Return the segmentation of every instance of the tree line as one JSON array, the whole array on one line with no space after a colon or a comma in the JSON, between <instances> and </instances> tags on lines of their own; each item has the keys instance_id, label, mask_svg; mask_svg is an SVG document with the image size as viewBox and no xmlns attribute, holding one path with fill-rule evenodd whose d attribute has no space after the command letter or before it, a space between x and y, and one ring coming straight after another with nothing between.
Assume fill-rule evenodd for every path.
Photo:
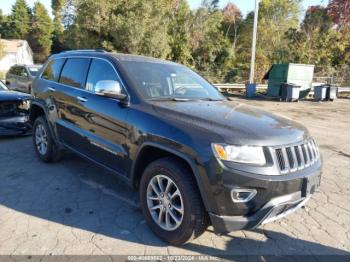
<instances>
[{"instance_id":1,"label":"tree line","mask_svg":"<svg viewBox=\"0 0 350 262\"><path fill-rule=\"evenodd\" d=\"M244 17L238 7L233 3L229 3L223 8L219 8L219 0L204 0L198 9L191 9L186 0L52 0L53 20L44 6L38 1L31 10L25 0L16 0L9 15L0 14L0 33L2 38L13 39L27 39L34 52L35 62L43 62L50 54L69 49L100 48L110 51L145 55L172 60L192 67L213 82L244 82L248 79L254 12L249 13ZM327 6L311 6L306 10L302 9L301 0L263 0L260 5L256 62L256 81L260 82L269 67L275 63L303 63L316 65L316 75L325 76L336 75L341 82L350 72L350 0L331 0Z\"/></svg>"}]
</instances>

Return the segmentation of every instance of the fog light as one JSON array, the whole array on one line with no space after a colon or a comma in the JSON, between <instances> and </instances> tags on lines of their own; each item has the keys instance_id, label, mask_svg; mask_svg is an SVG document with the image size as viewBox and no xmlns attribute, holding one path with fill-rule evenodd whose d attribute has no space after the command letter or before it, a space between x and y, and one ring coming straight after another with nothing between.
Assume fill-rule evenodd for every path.
<instances>
[{"instance_id":1,"label":"fog light","mask_svg":"<svg viewBox=\"0 0 350 262\"><path fill-rule=\"evenodd\" d=\"M254 198L257 193L258 192L254 189L232 189L231 192L231 197L233 202L238 203L243 203L248 202L252 199Z\"/></svg>"}]
</instances>

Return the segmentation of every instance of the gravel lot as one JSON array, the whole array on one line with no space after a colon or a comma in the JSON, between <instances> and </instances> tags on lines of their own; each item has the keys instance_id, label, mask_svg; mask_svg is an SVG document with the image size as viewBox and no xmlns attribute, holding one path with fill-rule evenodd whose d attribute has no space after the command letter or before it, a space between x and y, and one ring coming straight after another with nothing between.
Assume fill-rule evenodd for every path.
<instances>
[{"instance_id":1,"label":"gravel lot","mask_svg":"<svg viewBox=\"0 0 350 262\"><path fill-rule=\"evenodd\" d=\"M324 169L321 187L308 203L305 209L301 209L286 218L251 231L240 231L222 236L216 236L210 227L202 237L183 247L168 246L157 238L148 228L138 207L137 195L116 178L106 172L70 153L65 154L61 162L54 164L43 164L35 157L30 137L0 139L0 255L17 254L73 254L88 255L92 254L159 255L174 255L197 254L214 255L220 257L228 255L274 255L301 254L310 255L321 254L326 255L341 254L350 255L350 99L341 99L331 103L300 102L296 103L284 103L268 101L246 100L242 101L289 117L302 123L307 126L320 146L324 161Z\"/></svg>"}]
</instances>

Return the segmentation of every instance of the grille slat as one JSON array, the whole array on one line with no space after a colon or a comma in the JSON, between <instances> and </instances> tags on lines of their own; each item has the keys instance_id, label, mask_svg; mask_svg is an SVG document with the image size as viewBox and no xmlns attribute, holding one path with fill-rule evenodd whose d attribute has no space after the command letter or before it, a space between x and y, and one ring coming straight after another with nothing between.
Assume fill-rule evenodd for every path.
<instances>
[{"instance_id":1,"label":"grille slat","mask_svg":"<svg viewBox=\"0 0 350 262\"><path fill-rule=\"evenodd\" d=\"M290 169L293 169L295 164L294 161L294 160L291 149L290 147L287 147L286 150L287 155Z\"/></svg>"},{"instance_id":2,"label":"grille slat","mask_svg":"<svg viewBox=\"0 0 350 262\"><path fill-rule=\"evenodd\" d=\"M313 160L313 154L311 149L309 143L306 143L305 145L307 149L310 159L310 162L314 161Z\"/></svg>"},{"instance_id":3,"label":"grille slat","mask_svg":"<svg viewBox=\"0 0 350 262\"><path fill-rule=\"evenodd\" d=\"M291 148L291 151L293 159L294 165L293 164L293 169L297 169L299 167L299 163L296 155L295 147L293 145Z\"/></svg>"},{"instance_id":4,"label":"grille slat","mask_svg":"<svg viewBox=\"0 0 350 262\"><path fill-rule=\"evenodd\" d=\"M312 152L314 159L314 161L317 157L317 155L312 141L309 141L309 146Z\"/></svg>"},{"instance_id":5,"label":"grille slat","mask_svg":"<svg viewBox=\"0 0 350 262\"><path fill-rule=\"evenodd\" d=\"M287 153L286 148L282 148L283 159L284 161L286 171L288 171L290 167L289 164L288 156Z\"/></svg>"},{"instance_id":6,"label":"grille slat","mask_svg":"<svg viewBox=\"0 0 350 262\"><path fill-rule=\"evenodd\" d=\"M303 152L302 147L301 145L298 145L298 149L301 160L301 168L304 168L305 164L305 160Z\"/></svg>"},{"instance_id":7,"label":"grille slat","mask_svg":"<svg viewBox=\"0 0 350 262\"><path fill-rule=\"evenodd\" d=\"M300 167L302 164L302 160L301 158L299 146L294 146L294 150L297 162L298 167Z\"/></svg>"},{"instance_id":8,"label":"grille slat","mask_svg":"<svg viewBox=\"0 0 350 262\"><path fill-rule=\"evenodd\" d=\"M317 161L319 157L319 152L316 143L311 139L302 143L290 146L280 147L274 149L275 157L281 173L283 174L293 172L297 170L303 169L311 165Z\"/></svg>"},{"instance_id":9,"label":"grille slat","mask_svg":"<svg viewBox=\"0 0 350 262\"><path fill-rule=\"evenodd\" d=\"M304 164L307 165L308 165L309 161L309 156L306 149L305 144L302 144L301 146L304 158Z\"/></svg>"},{"instance_id":10,"label":"grille slat","mask_svg":"<svg viewBox=\"0 0 350 262\"><path fill-rule=\"evenodd\" d=\"M283 171L286 169L286 168L283 155L282 150L283 149L276 149L276 154L280 170Z\"/></svg>"},{"instance_id":11,"label":"grille slat","mask_svg":"<svg viewBox=\"0 0 350 262\"><path fill-rule=\"evenodd\" d=\"M316 157L317 159L319 157L319 153L318 149L314 140L312 140L312 145L314 149Z\"/></svg>"}]
</instances>

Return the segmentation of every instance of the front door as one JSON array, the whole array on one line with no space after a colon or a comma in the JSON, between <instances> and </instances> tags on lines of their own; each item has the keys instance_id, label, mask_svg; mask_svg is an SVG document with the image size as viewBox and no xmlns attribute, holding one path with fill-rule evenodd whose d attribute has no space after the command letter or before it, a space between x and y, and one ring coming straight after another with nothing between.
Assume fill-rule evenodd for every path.
<instances>
[{"instance_id":1,"label":"front door","mask_svg":"<svg viewBox=\"0 0 350 262\"><path fill-rule=\"evenodd\" d=\"M19 67L19 74L17 76L17 87L19 91L24 92L28 92L27 88L27 84L29 76L25 68L23 67Z\"/></svg>"},{"instance_id":2,"label":"front door","mask_svg":"<svg viewBox=\"0 0 350 262\"><path fill-rule=\"evenodd\" d=\"M85 101L82 110L85 112L79 117L78 124L85 127L86 135L89 141L89 147L86 153L88 157L107 167L112 169L121 175L126 175L125 170L125 159L128 154L128 149L125 144L127 131L125 124L128 111L128 108L122 106L117 99L105 97L95 94L94 89L96 85L99 81L110 80L117 81L122 84L121 80L112 64L103 59L93 58L91 63L87 78L84 94Z\"/></svg>"},{"instance_id":3,"label":"front door","mask_svg":"<svg viewBox=\"0 0 350 262\"><path fill-rule=\"evenodd\" d=\"M6 82L9 88L9 89L14 90L18 89L17 88L17 76L19 75L20 71L20 67L16 66L11 68L9 73L8 74L8 78L7 76Z\"/></svg>"}]
</instances>

